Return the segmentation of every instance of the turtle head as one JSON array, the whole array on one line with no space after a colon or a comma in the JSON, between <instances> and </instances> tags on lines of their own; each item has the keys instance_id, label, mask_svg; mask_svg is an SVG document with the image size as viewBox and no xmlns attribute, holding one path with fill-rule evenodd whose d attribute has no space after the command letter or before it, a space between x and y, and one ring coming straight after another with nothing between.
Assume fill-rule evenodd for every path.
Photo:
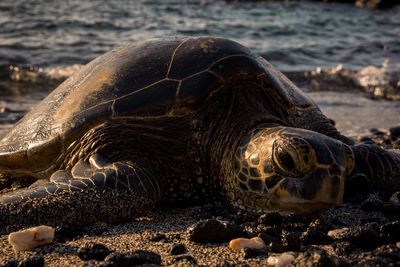
<instances>
[{"instance_id":1,"label":"turtle head","mask_svg":"<svg viewBox=\"0 0 400 267\"><path fill-rule=\"evenodd\" d=\"M345 177L351 173L354 167L354 155L349 146L337 140L318 133L303 129L284 127L254 129L242 141L236 152L234 162L234 181L237 194L231 195L235 203L244 208L253 208L259 210L281 210L301 212L323 209L341 203L343 197Z\"/></svg>"}]
</instances>

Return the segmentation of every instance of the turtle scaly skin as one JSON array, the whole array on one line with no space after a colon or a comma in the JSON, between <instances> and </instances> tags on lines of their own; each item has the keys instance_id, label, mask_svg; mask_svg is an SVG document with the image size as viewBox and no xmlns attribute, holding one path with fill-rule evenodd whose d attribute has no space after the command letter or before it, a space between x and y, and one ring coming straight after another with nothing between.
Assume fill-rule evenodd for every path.
<instances>
[{"instance_id":1,"label":"turtle scaly skin","mask_svg":"<svg viewBox=\"0 0 400 267\"><path fill-rule=\"evenodd\" d=\"M264 59L235 42L220 38L203 37L156 39L119 48L97 58L57 88L11 130L0 143L0 175L14 177L30 177L37 180L31 186L0 196L0 228L14 225L51 224L67 224L86 225L99 221L120 222L161 203L192 204L226 197L239 208L263 211L277 210L310 211L341 204L346 177L358 172L365 174L374 185L385 190L399 190L400 158L398 152L383 150L369 145L353 145L351 141L339 133L330 120L325 117L316 105L282 74Z\"/></svg>"}]
</instances>

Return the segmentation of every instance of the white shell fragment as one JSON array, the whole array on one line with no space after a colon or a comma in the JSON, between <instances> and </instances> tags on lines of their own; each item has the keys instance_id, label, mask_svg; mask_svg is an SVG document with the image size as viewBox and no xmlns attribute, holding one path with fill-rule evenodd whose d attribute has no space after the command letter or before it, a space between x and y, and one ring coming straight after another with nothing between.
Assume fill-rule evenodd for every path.
<instances>
[{"instance_id":1,"label":"white shell fragment","mask_svg":"<svg viewBox=\"0 0 400 267\"><path fill-rule=\"evenodd\" d=\"M284 253L278 256L269 256L267 260L267 264L270 265L277 267L285 267L291 264L295 259L295 258L292 254L288 253Z\"/></svg>"},{"instance_id":2,"label":"white shell fragment","mask_svg":"<svg viewBox=\"0 0 400 267\"><path fill-rule=\"evenodd\" d=\"M261 249L265 247L265 244L263 240L259 237L255 237L250 239L246 238L237 238L230 241L229 246L231 249L236 250L240 250L246 248L248 248Z\"/></svg>"},{"instance_id":3,"label":"white shell fragment","mask_svg":"<svg viewBox=\"0 0 400 267\"><path fill-rule=\"evenodd\" d=\"M25 250L29 250L42 245L48 244L52 242L54 238L55 229L49 226L42 225L35 227L26 229L21 231L10 233L8 237L8 241L16 252Z\"/></svg>"}]
</instances>

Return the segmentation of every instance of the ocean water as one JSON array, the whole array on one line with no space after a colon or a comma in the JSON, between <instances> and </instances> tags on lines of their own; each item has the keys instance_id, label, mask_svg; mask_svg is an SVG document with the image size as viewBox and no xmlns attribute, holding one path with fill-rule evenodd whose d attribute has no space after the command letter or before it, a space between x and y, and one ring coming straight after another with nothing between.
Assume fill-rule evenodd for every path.
<instances>
[{"instance_id":1,"label":"ocean water","mask_svg":"<svg viewBox=\"0 0 400 267\"><path fill-rule=\"evenodd\" d=\"M11 64L42 66L64 66L78 63L83 64L114 47L134 41L154 37L176 35L214 35L233 39L253 49L267 58L280 69L285 71L306 70L318 67L331 67L342 63L347 68L360 68L369 65L376 65L389 58L400 63L400 7L382 11L356 8L350 5L310 1L294 2L267 2L229 3L219 0L131 0L91 0L87 1L75 0L56 1L18 0L0 0L0 65Z\"/></svg>"},{"instance_id":2,"label":"ocean water","mask_svg":"<svg viewBox=\"0 0 400 267\"><path fill-rule=\"evenodd\" d=\"M229 38L239 42L265 57L275 66L286 73L306 91L310 93L325 112L338 122L339 129L349 134L357 134L369 128L389 127L393 125L400 125L400 101L370 100L365 97L400 100L400 7L382 11L358 8L345 4L304 1L229 3L217 0L118 0L67 0L61 1L39 0L0 0L0 135L10 127L62 81L92 59L117 46L154 37L181 35L191 35L195 36L210 35ZM361 123L358 127L354 127L349 117Z\"/></svg>"}]
</instances>

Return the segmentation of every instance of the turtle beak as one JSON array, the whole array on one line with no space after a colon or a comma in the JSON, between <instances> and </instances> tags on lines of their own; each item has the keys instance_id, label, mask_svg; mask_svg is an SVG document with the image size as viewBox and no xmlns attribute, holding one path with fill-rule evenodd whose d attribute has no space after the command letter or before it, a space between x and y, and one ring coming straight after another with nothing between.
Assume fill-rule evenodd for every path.
<instances>
[{"instance_id":1,"label":"turtle beak","mask_svg":"<svg viewBox=\"0 0 400 267\"><path fill-rule=\"evenodd\" d=\"M344 188L344 176L341 172L337 173L337 170L333 170L322 168L320 168L303 178L291 178L287 177L281 180L276 186L271 194L269 205L272 209L299 212L307 212L325 209L342 203Z\"/></svg>"}]
</instances>

